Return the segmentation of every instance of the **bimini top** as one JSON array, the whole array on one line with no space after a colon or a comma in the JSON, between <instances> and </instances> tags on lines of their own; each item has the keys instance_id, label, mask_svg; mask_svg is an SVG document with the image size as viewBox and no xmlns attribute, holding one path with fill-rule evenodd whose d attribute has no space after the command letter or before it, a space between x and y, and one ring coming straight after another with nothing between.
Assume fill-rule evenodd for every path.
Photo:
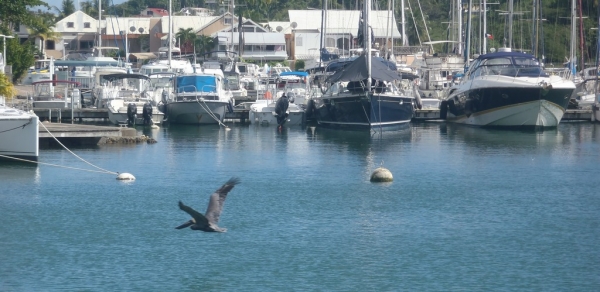
<instances>
[{"instance_id":1,"label":"bimini top","mask_svg":"<svg viewBox=\"0 0 600 292\"><path fill-rule=\"evenodd\" d=\"M292 76L307 77L309 75L308 72L300 71L291 71L287 72L281 72L279 75L280 77L285 76Z\"/></svg>"},{"instance_id":2,"label":"bimini top","mask_svg":"<svg viewBox=\"0 0 600 292\"><path fill-rule=\"evenodd\" d=\"M101 75L103 76L101 77L103 80L112 81L122 79L143 79L147 80L151 79L147 76L142 74L130 73L131 74L123 73L116 73L114 74Z\"/></svg>"}]
</instances>

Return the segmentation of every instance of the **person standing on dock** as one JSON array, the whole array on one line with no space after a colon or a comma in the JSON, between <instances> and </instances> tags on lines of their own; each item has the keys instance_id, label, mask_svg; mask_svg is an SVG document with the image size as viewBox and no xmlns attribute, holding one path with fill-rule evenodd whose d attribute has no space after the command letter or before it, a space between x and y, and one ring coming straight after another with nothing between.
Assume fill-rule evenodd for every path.
<instances>
[{"instance_id":1,"label":"person standing on dock","mask_svg":"<svg viewBox=\"0 0 600 292\"><path fill-rule=\"evenodd\" d=\"M71 81L75 82L73 81L75 81L76 68L74 65L71 70Z\"/></svg>"}]
</instances>

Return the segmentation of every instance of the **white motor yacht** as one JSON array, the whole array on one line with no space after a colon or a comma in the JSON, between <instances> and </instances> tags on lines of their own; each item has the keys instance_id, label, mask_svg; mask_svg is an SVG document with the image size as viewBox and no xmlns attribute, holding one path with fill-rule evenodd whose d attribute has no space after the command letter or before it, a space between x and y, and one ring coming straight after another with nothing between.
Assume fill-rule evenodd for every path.
<instances>
[{"instance_id":1,"label":"white motor yacht","mask_svg":"<svg viewBox=\"0 0 600 292\"><path fill-rule=\"evenodd\" d=\"M39 133L38 116L32 112L28 112L5 106L4 99L0 96L0 155L0 159L5 158L1 156L8 156L37 161L39 154Z\"/></svg>"}]
</instances>

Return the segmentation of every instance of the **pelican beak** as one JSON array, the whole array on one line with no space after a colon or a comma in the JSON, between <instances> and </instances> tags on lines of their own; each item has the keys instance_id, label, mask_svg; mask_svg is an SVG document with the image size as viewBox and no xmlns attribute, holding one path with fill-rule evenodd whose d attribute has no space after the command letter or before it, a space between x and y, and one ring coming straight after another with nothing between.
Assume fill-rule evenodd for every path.
<instances>
[{"instance_id":1,"label":"pelican beak","mask_svg":"<svg viewBox=\"0 0 600 292\"><path fill-rule=\"evenodd\" d=\"M195 223L194 222L193 220L192 220L190 220L181 225L175 228L176 229L182 229L190 226Z\"/></svg>"}]
</instances>

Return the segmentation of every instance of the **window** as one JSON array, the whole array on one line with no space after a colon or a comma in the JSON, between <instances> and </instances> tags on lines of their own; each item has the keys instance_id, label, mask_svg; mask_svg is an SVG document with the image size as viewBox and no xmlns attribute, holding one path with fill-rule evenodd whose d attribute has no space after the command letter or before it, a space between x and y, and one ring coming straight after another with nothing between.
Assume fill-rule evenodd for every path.
<instances>
[{"instance_id":1,"label":"window","mask_svg":"<svg viewBox=\"0 0 600 292\"><path fill-rule=\"evenodd\" d=\"M84 28L90 28L91 26L90 22L84 22Z\"/></svg>"},{"instance_id":2,"label":"window","mask_svg":"<svg viewBox=\"0 0 600 292\"><path fill-rule=\"evenodd\" d=\"M296 46L303 46L302 41L302 37L296 37Z\"/></svg>"},{"instance_id":3,"label":"window","mask_svg":"<svg viewBox=\"0 0 600 292\"><path fill-rule=\"evenodd\" d=\"M55 41L53 40L46 40L46 49L49 50L55 50Z\"/></svg>"},{"instance_id":4,"label":"window","mask_svg":"<svg viewBox=\"0 0 600 292\"><path fill-rule=\"evenodd\" d=\"M254 27L250 27L244 26L242 28L242 32L255 32L255 31Z\"/></svg>"},{"instance_id":5,"label":"window","mask_svg":"<svg viewBox=\"0 0 600 292\"><path fill-rule=\"evenodd\" d=\"M230 17L225 17L224 19L224 23L227 24L232 24L232 18Z\"/></svg>"},{"instance_id":6,"label":"window","mask_svg":"<svg viewBox=\"0 0 600 292\"><path fill-rule=\"evenodd\" d=\"M80 41L80 49L89 49L94 47L94 41L88 40L90 41Z\"/></svg>"},{"instance_id":7,"label":"window","mask_svg":"<svg viewBox=\"0 0 600 292\"><path fill-rule=\"evenodd\" d=\"M74 28L74 22L67 22L67 28Z\"/></svg>"},{"instance_id":8,"label":"window","mask_svg":"<svg viewBox=\"0 0 600 292\"><path fill-rule=\"evenodd\" d=\"M266 51L275 51L275 46L273 45L266 45Z\"/></svg>"},{"instance_id":9,"label":"window","mask_svg":"<svg viewBox=\"0 0 600 292\"><path fill-rule=\"evenodd\" d=\"M147 11L147 16L153 16L153 11Z\"/></svg>"},{"instance_id":10,"label":"window","mask_svg":"<svg viewBox=\"0 0 600 292\"><path fill-rule=\"evenodd\" d=\"M219 45L219 49L220 51L224 51L227 50L227 45Z\"/></svg>"},{"instance_id":11,"label":"window","mask_svg":"<svg viewBox=\"0 0 600 292\"><path fill-rule=\"evenodd\" d=\"M252 47L254 46L251 45L244 45L244 47L243 47L245 52L249 52L252 51Z\"/></svg>"}]
</instances>

